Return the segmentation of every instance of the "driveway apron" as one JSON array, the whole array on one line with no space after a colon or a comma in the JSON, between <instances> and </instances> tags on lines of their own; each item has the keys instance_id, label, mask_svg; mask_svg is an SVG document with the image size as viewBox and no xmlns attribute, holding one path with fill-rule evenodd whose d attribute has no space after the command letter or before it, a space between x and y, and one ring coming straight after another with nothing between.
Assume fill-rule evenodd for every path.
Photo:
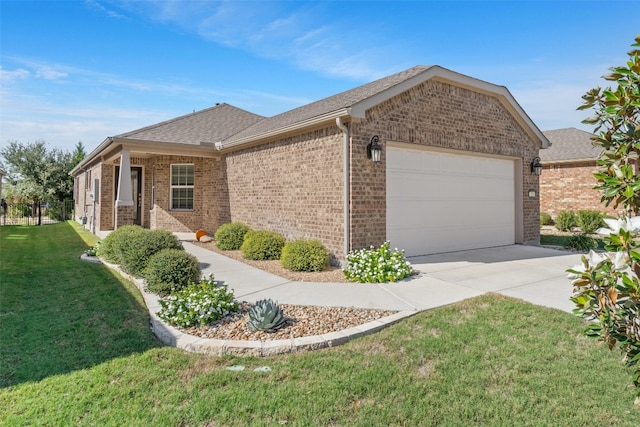
<instances>
[{"instance_id":1,"label":"driveway apron","mask_svg":"<svg viewBox=\"0 0 640 427\"><path fill-rule=\"evenodd\" d=\"M373 308L393 310L424 310L450 304L486 293L492 292L519 299L535 304L571 312L573 305L569 299L572 292L570 282L566 277L566 269L580 262L580 254L534 246L514 245L408 258L418 274L397 283L376 284L295 282L263 271L185 241L184 248L198 258L204 275L214 274L216 280L226 282L238 299L253 302L261 299L270 298L284 304Z\"/></svg>"}]
</instances>

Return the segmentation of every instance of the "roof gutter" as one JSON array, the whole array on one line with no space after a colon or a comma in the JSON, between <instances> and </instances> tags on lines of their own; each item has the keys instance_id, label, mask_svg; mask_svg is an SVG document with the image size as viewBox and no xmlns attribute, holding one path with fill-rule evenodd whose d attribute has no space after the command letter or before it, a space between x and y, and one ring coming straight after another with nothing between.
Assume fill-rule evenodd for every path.
<instances>
[{"instance_id":1,"label":"roof gutter","mask_svg":"<svg viewBox=\"0 0 640 427\"><path fill-rule=\"evenodd\" d=\"M350 249L350 169L350 131L340 116L335 119L338 127L343 133L343 199L344 231L343 244L344 258L349 253Z\"/></svg>"}]
</instances>

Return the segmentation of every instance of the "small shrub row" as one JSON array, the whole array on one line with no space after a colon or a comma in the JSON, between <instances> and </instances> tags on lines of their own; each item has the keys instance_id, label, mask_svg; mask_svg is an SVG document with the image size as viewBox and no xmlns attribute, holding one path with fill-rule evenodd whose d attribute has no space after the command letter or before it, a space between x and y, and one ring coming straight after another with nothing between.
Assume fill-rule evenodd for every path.
<instances>
[{"instance_id":1,"label":"small shrub row","mask_svg":"<svg viewBox=\"0 0 640 427\"><path fill-rule=\"evenodd\" d=\"M164 295L168 294L173 290L177 291L183 289L190 283L197 283L200 279L201 273L198 259L194 256L180 249L166 249L159 252L150 258L144 274L146 289L150 292L160 295Z\"/></svg>"},{"instance_id":2,"label":"small shrub row","mask_svg":"<svg viewBox=\"0 0 640 427\"><path fill-rule=\"evenodd\" d=\"M239 250L243 244L246 233L251 229L246 225L239 222L234 222L221 225L214 234L217 247L222 250Z\"/></svg>"},{"instance_id":3,"label":"small shrub row","mask_svg":"<svg viewBox=\"0 0 640 427\"><path fill-rule=\"evenodd\" d=\"M549 225L553 225L553 221L551 216L550 214L545 212L541 212L540 215L540 225L542 226Z\"/></svg>"},{"instance_id":4,"label":"small shrub row","mask_svg":"<svg viewBox=\"0 0 640 427\"><path fill-rule=\"evenodd\" d=\"M281 234L265 230L252 230L244 224L236 222L221 225L214 234L217 247L222 250L241 250L244 258L252 260L281 260L283 267L293 271L321 271L327 268L329 264L329 252L319 240L308 240L300 239L288 242Z\"/></svg>"},{"instance_id":5,"label":"small shrub row","mask_svg":"<svg viewBox=\"0 0 640 427\"><path fill-rule=\"evenodd\" d=\"M141 229L144 230L131 236L132 240L129 244L124 245L121 251L121 261L120 265L123 270L137 277L142 277L149 261L152 256L163 250L170 249L183 250L182 245L178 238L171 232L166 230L155 230Z\"/></svg>"},{"instance_id":6,"label":"small shrub row","mask_svg":"<svg viewBox=\"0 0 640 427\"><path fill-rule=\"evenodd\" d=\"M96 254L109 262L119 265L126 272L136 277L143 277L148 291L161 295L167 294L173 289L182 289L190 283L197 283L200 278L200 267L197 258L185 252L181 243L173 233L165 230L150 230L134 225L128 225L119 228L110 233L95 249Z\"/></svg>"},{"instance_id":7,"label":"small shrub row","mask_svg":"<svg viewBox=\"0 0 640 427\"><path fill-rule=\"evenodd\" d=\"M243 243L240 249L244 257L245 258L251 260L275 260L280 259L284 245L286 241L284 237L277 233L265 230L261 230L255 231L251 230L246 233Z\"/></svg>"},{"instance_id":8,"label":"small shrub row","mask_svg":"<svg viewBox=\"0 0 640 427\"><path fill-rule=\"evenodd\" d=\"M556 228L561 231L571 231L577 226L585 234L592 234L605 225L603 220L605 215L602 212L594 210L580 210L577 213L571 210L565 210L559 212L556 218L555 223ZM542 222L542 215L541 217L541 224Z\"/></svg>"}]
</instances>

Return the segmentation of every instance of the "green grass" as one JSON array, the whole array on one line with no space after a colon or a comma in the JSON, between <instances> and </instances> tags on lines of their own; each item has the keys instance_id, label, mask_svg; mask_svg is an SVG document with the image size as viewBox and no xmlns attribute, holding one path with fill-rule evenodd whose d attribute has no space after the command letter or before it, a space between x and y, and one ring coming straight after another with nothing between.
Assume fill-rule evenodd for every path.
<instances>
[{"instance_id":1,"label":"green grass","mask_svg":"<svg viewBox=\"0 0 640 427\"><path fill-rule=\"evenodd\" d=\"M540 244L548 246L558 246L564 248L569 241L572 235L561 235L541 234L540 239ZM589 236L596 240L598 244L597 250L604 250L604 243L601 237L597 236Z\"/></svg>"},{"instance_id":2,"label":"green grass","mask_svg":"<svg viewBox=\"0 0 640 427\"><path fill-rule=\"evenodd\" d=\"M631 387L631 371L621 363L619 355L582 336L583 321L569 314L494 295L487 295L416 315L378 333L332 349L264 358L212 357L160 346L150 331L146 311L135 288L103 266L79 261L78 256L93 242L91 237L72 223L34 227L0 227L1 282L0 293L0 409L0 425L159 426L317 426L334 425L365 426L595 426L637 426L640 408L633 406L634 391ZM226 371L226 367L241 364L248 368L242 372ZM252 369L268 365L272 371L258 374Z\"/></svg>"}]
</instances>

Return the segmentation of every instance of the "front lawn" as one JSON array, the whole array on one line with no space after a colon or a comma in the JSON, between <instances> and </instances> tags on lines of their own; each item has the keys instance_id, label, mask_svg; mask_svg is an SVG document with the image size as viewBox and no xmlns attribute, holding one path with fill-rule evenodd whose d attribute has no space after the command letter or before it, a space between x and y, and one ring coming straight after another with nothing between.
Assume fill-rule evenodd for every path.
<instances>
[{"instance_id":1,"label":"front lawn","mask_svg":"<svg viewBox=\"0 0 640 427\"><path fill-rule=\"evenodd\" d=\"M380 332L332 349L264 358L210 357L161 346L149 329L147 312L135 287L100 264L84 263L78 257L95 239L72 222L38 227L2 226L0 230L0 425L209 426L311 425L400 426L519 426L598 425L637 426L640 408L633 406L634 391L631 387L631 371L621 363L619 355L582 336L584 322L569 314L490 294L417 315ZM244 371L231 371L226 368L243 364Z\"/></svg>"}]
</instances>

